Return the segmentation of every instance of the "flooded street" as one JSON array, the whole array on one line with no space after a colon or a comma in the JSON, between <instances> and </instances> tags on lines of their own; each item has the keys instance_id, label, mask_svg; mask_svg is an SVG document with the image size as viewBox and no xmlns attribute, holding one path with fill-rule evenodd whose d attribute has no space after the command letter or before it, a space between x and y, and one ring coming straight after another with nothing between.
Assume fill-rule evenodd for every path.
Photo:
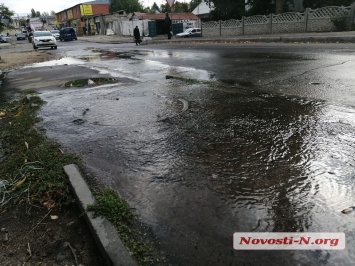
<instances>
[{"instance_id":1,"label":"flooded street","mask_svg":"<svg viewBox=\"0 0 355 266\"><path fill-rule=\"evenodd\" d=\"M62 144L67 151L80 154L86 162L86 167L95 180L116 190L135 210L144 223L151 227L172 265L353 265L355 253L354 213L342 214L340 210L355 205L355 111L351 96L355 90L354 74L350 75L355 65L355 53L332 51L326 55L295 51L291 55L276 51L236 54L217 51L168 51L150 48L132 50L115 48L105 51L88 49L67 54L67 59L34 66L33 70L58 64L79 65L116 78L118 83L95 87L73 88L59 88L55 90L43 90L40 95L47 103L40 114L44 120L40 125L46 129L47 135ZM345 232L347 249L334 251L297 251L233 251L233 232ZM182 77L181 79L166 79L166 75ZM228 64L236 66L227 71ZM197 57L200 63L196 66Z\"/></svg>"}]
</instances>

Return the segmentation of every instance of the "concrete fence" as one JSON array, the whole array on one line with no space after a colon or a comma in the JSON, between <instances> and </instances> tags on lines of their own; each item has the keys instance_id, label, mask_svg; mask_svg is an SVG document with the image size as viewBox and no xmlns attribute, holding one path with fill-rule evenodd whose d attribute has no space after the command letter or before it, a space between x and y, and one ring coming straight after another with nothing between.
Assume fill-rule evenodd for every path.
<instances>
[{"instance_id":1,"label":"concrete fence","mask_svg":"<svg viewBox=\"0 0 355 266\"><path fill-rule=\"evenodd\" d=\"M203 22L201 27L203 36L206 37L230 37L244 35L248 35L282 33L322 32L340 31L336 22L340 23L345 28L341 30L351 30L355 23L355 2L350 6L346 7L340 6L333 6L316 9L307 8L304 13L293 12L277 14L261 15L248 17L244 17L240 20L216 21Z\"/></svg>"}]
</instances>

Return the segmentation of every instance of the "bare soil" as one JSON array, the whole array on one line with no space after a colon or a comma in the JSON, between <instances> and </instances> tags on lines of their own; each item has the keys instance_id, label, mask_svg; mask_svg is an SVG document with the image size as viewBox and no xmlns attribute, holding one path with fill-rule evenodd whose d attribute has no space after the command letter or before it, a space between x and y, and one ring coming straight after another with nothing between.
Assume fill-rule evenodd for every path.
<instances>
[{"instance_id":1,"label":"bare soil","mask_svg":"<svg viewBox=\"0 0 355 266\"><path fill-rule=\"evenodd\" d=\"M50 52L50 50L31 50L19 51L12 48L2 49L0 47L0 70L5 71L15 69L25 65L29 65L29 64L47 61L56 59L58 56L55 54Z\"/></svg>"},{"instance_id":2,"label":"bare soil","mask_svg":"<svg viewBox=\"0 0 355 266\"><path fill-rule=\"evenodd\" d=\"M49 210L47 207L32 206L29 204L24 203L7 208L0 207L0 265L4 266L31 265L72 265L99 266L105 264L89 230L82 216L78 207L74 205L69 208L60 209L54 208ZM0 49L0 70L5 72L28 64L56 59L57 55L47 50L33 51L35 50L19 51L14 48Z\"/></svg>"}]
</instances>

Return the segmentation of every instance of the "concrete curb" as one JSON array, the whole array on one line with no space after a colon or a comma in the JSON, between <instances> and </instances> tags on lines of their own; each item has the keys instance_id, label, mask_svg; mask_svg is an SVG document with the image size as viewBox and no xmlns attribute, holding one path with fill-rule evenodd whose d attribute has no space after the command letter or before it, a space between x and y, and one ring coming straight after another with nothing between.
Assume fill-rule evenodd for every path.
<instances>
[{"instance_id":1,"label":"concrete curb","mask_svg":"<svg viewBox=\"0 0 355 266\"><path fill-rule=\"evenodd\" d=\"M138 266L137 262L132 258L128 250L120 239L114 226L105 218L98 217L94 218L92 213L86 211L88 206L94 204L96 201L84 179L81 175L76 165L72 164L64 166L64 170L69 178L73 192L77 199L79 206L84 213L85 217L90 229L107 265L122 266Z\"/></svg>"}]
</instances>

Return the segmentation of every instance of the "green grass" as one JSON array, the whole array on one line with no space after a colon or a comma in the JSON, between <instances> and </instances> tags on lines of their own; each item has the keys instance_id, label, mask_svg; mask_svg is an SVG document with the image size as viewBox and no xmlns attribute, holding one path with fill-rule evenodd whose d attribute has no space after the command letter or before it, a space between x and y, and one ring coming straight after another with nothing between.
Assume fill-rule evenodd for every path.
<instances>
[{"instance_id":1,"label":"green grass","mask_svg":"<svg viewBox=\"0 0 355 266\"><path fill-rule=\"evenodd\" d=\"M93 85L101 85L115 83L118 81L114 78L91 78L89 79L80 79L72 81L66 82L65 85L67 87L81 87ZM89 84L89 80L90 80L94 83L93 84Z\"/></svg>"},{"instance_id":2,"label":"green grass","mask_svg":"<svg viewBox=\"0 0 355 266\"><path fill-rule=\"evenodd\" d=\"M133 225L136 221L136 217L130 208L128 204L113 191L111 190L105 190L107 191L97 192L95 196L97 203L96 205L91 205L88 207L88 211L92 211L95 217L102 216L107 218L115 227L120 237L124 243L132 253L135 258L137 258L139 265L152 265L151 258L153 254L153 250L147 242L143 233L138 230L132 229Z\"/></svg>"},{"instance_id":3,"label":"green grass","mask_svg":"<svg viewBox=\"0 0 355 266\"><path fill-rule=\"evenodd\" d=\"M73 164L81 165L81 160L75 155L63 153L59 146L48 138L36 128L35 124L41 120L36 115L43 101L34 94L30 96L11 101L1 98L0 107L0 158L0 205L1 214L6 216L6 209L19 204L26 206L27 214L30 214L33 207L46 208L50 209L71 206L75 203L75 199L70 190L69 181L63 170L64 165ZM145 231L140 228L138 220L127 203L111 190L96 193L97 204L88 208L98 216L104 216L113 223L122 240L138 261L140 265L159 265L154 262L154 252ZM2 186L6 181L6 194ZM1 204L4 194L5 196L5 204Z\"/></svg>"},{"instance_id":4,"label":"green grass","mask_svg":"<svg viewBox=\"0 0 355 266\"><path fill-rule=\"evenodd\" d=\"M35 124L40 121L36 113L44 101L32 93L31 97L26 97L3 104L0 108L2 114L0 122L0 141L5 159L0 164L0 180L5 180L7 184L6 189L8 193L6 196L12 200L2 208L16 204L26 203L30 206L34 206L51 208L56 206L69 205L75 200L69 190L69 182L63 170L64 165L72 163L80 164L80 160L77 156L69 154L65 154L61 151L59 146L47 138L36 128Z\"/></svg>"}]
</instances>

